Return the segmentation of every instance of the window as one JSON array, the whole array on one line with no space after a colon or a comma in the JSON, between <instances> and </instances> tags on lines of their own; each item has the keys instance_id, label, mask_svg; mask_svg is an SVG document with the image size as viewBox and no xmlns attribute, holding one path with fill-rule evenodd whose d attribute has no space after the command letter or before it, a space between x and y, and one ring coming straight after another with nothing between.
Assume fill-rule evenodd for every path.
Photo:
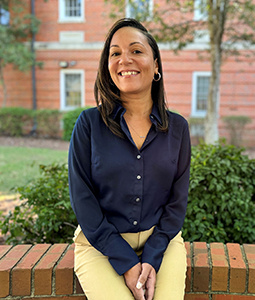
<instances>
[{"instance_id":1,"label":"window","mask_svg":"<svg viewBox=\"0 0 255 300\"><path fill-rule=\"evenodd\" d=\"M9 25L10 19L10 15L9 11L5 10L5 9L0 7L0 24L3 25Z\"/></svg>"},{"instance_id":2,"label":"window","mask_svg":"<svg viewBox=\"0 0 255 300\"><path fill-rule=\"evenodd\" d=\"M193 75L193 81L192 102L192 116L195 117L205 117L207 109L208 92L209 92L210 79L211 73L209 72L194 72Z\"/></svg>"},{"instance_id":3,"label":"window","mask_svg":"<svg viewBox=\"0 0 255 300\"><path fill-rule=\"evenodd\" d=\"M84 71L82 70L61 70L60 83L61 99L61 110L70 110L75 108L84 106Z\"/></svg>"},{"instance_id":4,"label":"window","mask_svg":"<svg viewBox=\"0 0 255 300\"><path fill-rule=\"evenodd\" d=\"M194 3L194 20L197 21L206 21L208 17L208 15L206 7L206 1L204 0L195 0Z\"/></svg>"},{"instance_id":5,"label":"window","mask_svg":"<svg viewBox=\"0 0 255 300\"><path fill-rule=\"evenodd\" d=\"M79 22L84 21L84 1L86 0L59 0L59 20L63 22Z\"/></svg>"},{"instance_id":6,"label":"window","mask_svg":"<svg viewBox=\"0 0 255 300\"><path fill-rule=\"evenodd\" d=\"M130 18L134 18L140 21L149 20L152 18L153 10L153 0L126 0L126 17Z\"/></svg>"}]
</instances>

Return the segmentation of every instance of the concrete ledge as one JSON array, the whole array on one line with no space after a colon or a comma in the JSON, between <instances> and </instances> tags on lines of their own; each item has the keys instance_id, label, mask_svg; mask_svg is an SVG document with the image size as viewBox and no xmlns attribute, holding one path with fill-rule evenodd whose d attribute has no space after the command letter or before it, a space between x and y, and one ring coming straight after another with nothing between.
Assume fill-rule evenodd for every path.
<instances>
[{"instance_id":1,"label":"concrete ledge","mask_svg":"<svg viewBox=\"0 0 255 300\"><path fill-rule=\"evenodd\" d=\"M53 300L53 298L60 298L66 300L87 300L86 296L84 295L73 270L74 250L74 245L64 244L39 244L35 245L20 245L14 246L4 245L0 245L0 299L36 299ZM185 300L248 300L255 297L255 244L248 245L214 243L208 244L204 242L196 242L192 243L186 242L188 269L187 267L186 289Z\"/></svg>"}]
</instances>

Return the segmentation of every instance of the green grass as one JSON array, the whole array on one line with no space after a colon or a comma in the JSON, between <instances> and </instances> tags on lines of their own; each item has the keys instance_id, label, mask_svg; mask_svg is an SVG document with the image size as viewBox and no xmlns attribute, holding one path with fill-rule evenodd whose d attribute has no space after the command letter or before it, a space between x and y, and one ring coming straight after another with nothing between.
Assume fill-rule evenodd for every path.
<instances>
[{"instance_id":1,"label":"green grass","mask_svg":"<svg viewBox=\"0 0 255 300\"><path fill-rule=\"evenodd\" d=\"M40 164L48 165L54 162L63 163L67 162L68 152L61 150L56 150L40 148L13 147L12 147L0 147L0 193L4 194L8 194L12 193L11 188L24 185L26 184L34 178L40 175L39 168Z\"/></svg>"}]
</instances>

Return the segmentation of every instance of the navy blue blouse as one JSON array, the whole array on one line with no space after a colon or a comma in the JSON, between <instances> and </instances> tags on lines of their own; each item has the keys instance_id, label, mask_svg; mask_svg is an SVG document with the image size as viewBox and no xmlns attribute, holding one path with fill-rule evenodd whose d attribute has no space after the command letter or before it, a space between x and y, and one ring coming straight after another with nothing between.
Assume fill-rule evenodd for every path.
<instances>
[{"instance_id":1,"label":"navy blue blouse","mask_svg":"<svg viewBox=\"0 0 255 300\"><path fill-rule=\"evenodd\" d=\"M158 271L165 251L169 243L181 229L185 217L188 195L190 156L190 139L187 121L177 114L168 111L169 121L169 129L166 133L158 131L157 126L161 121L157 108L154 106L150 116L152 125L142 147L138 150L131 136L124 118L125 108L118 106L113 116L120 124L126 138L121 138L113 134L105 124L97 108L93 108L83 111L79 117L74 128L70 144L69 155L69 183L71 204L83 232L92 246L108 257L111 264L120 276L140 261L150 263ZM140 259L129 244L121 237L120 233L132 233L151 229L155 224L155 228L145 245Z\"/></svg>"}]
</instances>

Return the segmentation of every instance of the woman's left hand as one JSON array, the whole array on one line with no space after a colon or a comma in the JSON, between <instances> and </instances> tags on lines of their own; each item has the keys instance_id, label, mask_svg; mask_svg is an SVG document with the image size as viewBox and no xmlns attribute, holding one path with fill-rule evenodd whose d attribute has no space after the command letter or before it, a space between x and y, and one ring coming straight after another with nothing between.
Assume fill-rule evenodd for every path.
<instances>
[{"instance_id":1,"label":"woman's left hand","mask_svg":"<svg viewBox=\"0 0 255 300\"><path fill-rule=\"evenodd\" d=\"M145 289L145 296L146 300L152 300L154 296L155 287L156 281L156 272L154 268L149 264L147 263L143 263L142 266L142 271L137 283L137 287L138 289L143 288Z\"/></svg>"}]
</instances>

